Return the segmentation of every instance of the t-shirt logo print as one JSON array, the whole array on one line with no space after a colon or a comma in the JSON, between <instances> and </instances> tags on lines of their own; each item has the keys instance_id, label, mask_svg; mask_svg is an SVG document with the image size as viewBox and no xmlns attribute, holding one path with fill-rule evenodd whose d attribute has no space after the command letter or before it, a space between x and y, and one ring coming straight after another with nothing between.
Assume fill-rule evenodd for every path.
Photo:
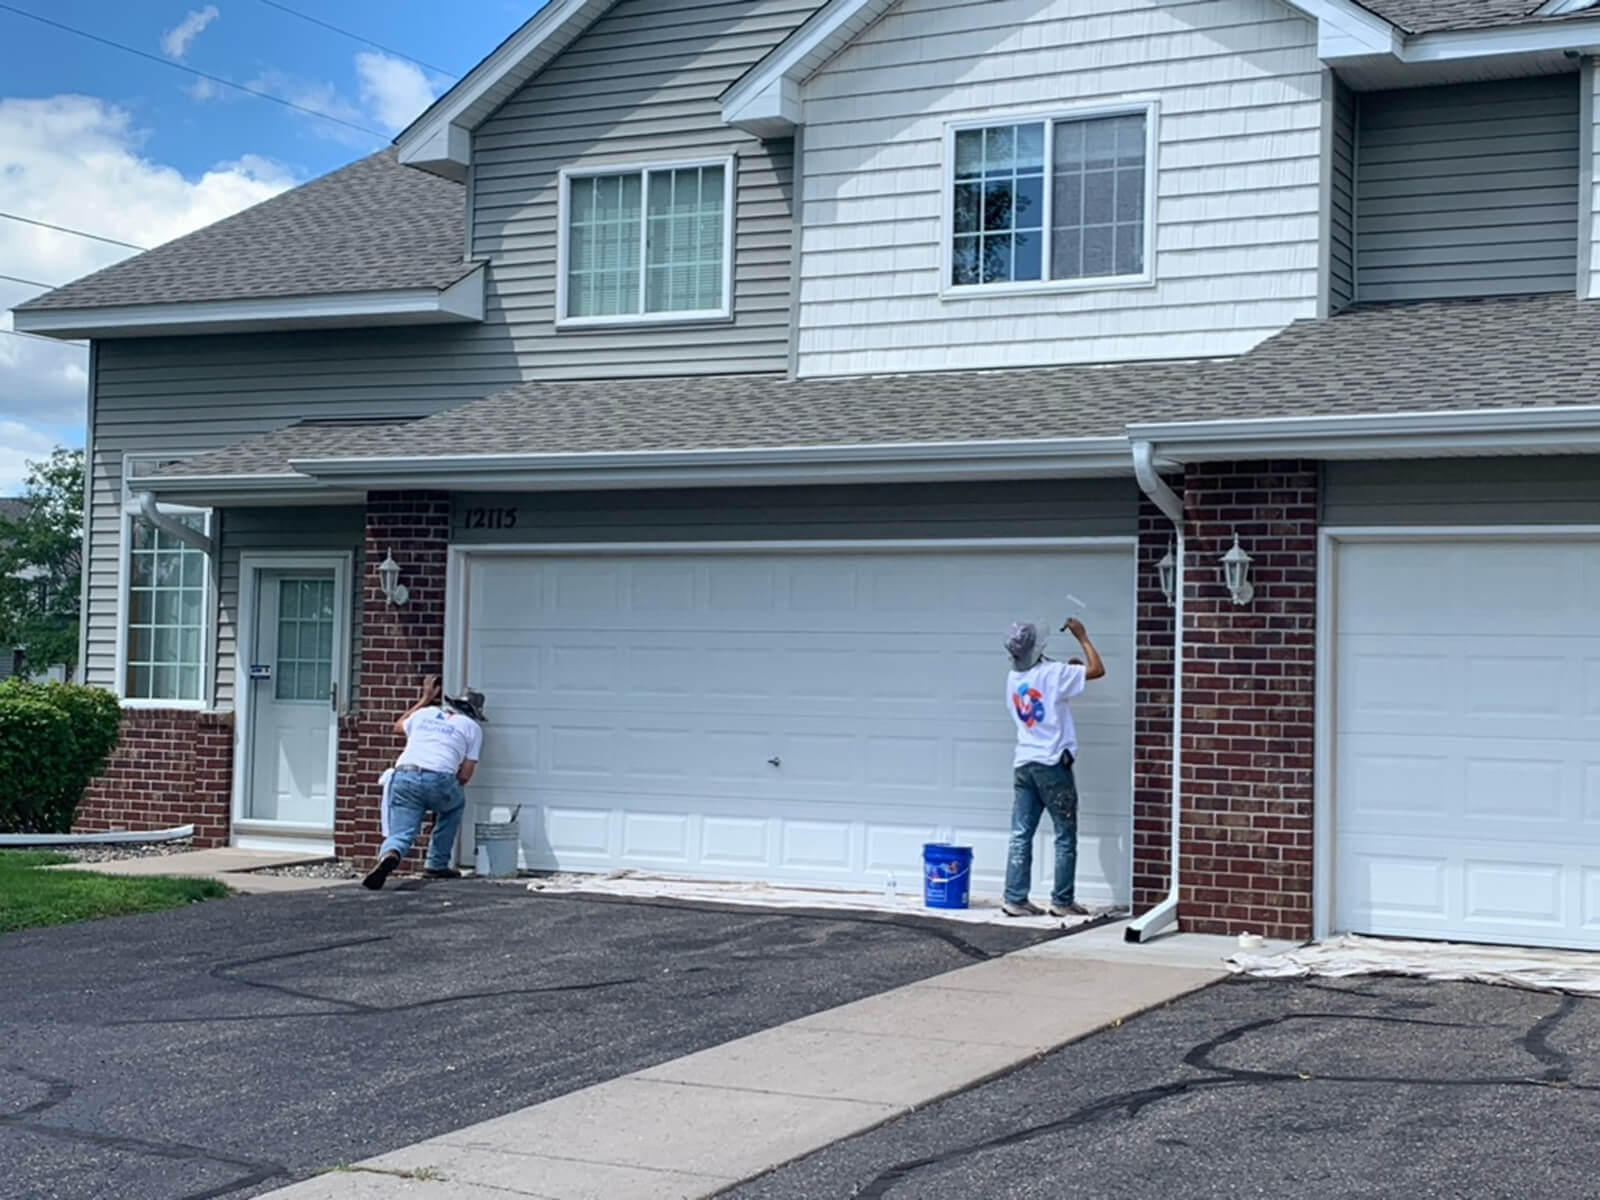
<instances>
[{"instance_id":1,"label":"t-shirt logo print","mask_svg":"<svg viewBox=\"0 0 1600 1200\"><path fill-rule=\"evenodd\" d=\"M1012 699L1016 717L1028 728L1044 720L1045 714L1041 693L1026 682L1018 686Z\"/></svg>"}]
</instances>

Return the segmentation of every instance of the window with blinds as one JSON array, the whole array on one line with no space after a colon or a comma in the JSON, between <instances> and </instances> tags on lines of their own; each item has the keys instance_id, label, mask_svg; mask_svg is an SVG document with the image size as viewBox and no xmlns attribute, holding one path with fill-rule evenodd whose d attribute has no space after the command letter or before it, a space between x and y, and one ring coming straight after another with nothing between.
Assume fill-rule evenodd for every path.
<instances>
[{"instance_id":1,"label":"window with blinds","mask_svg":"<svg viewBox=\"0 0 1600 1200\"><path fill-rule=\"evenodd\" d=\"M727 317L730 311L730 241L732 161L720 161L568 175L563 179L563 320L590 322Z\"/></svg>"}]
</instances>

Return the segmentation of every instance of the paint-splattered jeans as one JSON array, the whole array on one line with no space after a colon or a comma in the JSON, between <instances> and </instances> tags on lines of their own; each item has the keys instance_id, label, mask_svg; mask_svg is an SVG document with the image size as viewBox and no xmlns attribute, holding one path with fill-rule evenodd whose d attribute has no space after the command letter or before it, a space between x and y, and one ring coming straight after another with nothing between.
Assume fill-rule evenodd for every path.
<instances>
[{"instance_id":1,"label":"paint-splattered jeans","mask_svg":"<svg viewBox=\"0 0 1600 1200\"><path fill-rule=\"evenodd\" d=\"M381 844L380 857L394 851L404 859L420 834L425 813L431 810L435 815L427 856L426 868L436 870L450 867L465 805L464 790L453 774L429 771L397 771L392 780L390 795L390 836Z\"/></svg>"},{"instance_id":2,"label":"paint-splattered jeans","mask_svg":"<svg viewBox=\"0 0 1600 1200\"><path fill-rule=\"evenodd\" d=\"M1055 871L1051 902L1058 907L1074 903L1077 848L1077 793L1072 768L1063 764L1025 764L1014 769L1014 805L1004 895L1006 902L1018 903L1027 900L1031 881L1033 839L1043 812L1049 810L1055 826Z\"/></svg>"}]
</instances>

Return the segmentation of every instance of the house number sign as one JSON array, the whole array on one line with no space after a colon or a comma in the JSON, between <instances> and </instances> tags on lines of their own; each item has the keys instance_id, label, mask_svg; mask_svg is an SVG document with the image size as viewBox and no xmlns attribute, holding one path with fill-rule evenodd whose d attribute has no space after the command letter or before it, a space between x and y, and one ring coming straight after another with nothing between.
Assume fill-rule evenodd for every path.
<instances>
[{"instance_id":1,"label":"house number sign","mask_svg":"<svg viewBox=\"0 0 1600 1200\"><path fill-rule=\"evenodd\" d=\"M517 507L472 507L465 510L464 529L511 529L517 526Z\"/></svg>"}]
</instances>

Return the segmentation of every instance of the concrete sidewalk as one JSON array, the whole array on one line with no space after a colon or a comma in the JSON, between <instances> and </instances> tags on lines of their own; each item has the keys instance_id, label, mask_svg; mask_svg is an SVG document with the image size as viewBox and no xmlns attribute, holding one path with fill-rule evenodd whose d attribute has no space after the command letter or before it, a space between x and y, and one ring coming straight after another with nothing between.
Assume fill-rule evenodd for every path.
<instances>
[{"instance_id":1,"label":"concrete sidewalk","mask_svg":"<svg viewBox=\"0 0 1600 1200\"><path fill-rule=\"evenodd\" d=\"M1017 1067L1049 1051L1225 977L1222 958L1236 948L1234 940L1176 934L1141 947L1124 944L1122 923L1066 937L835 1008L342 1169L270 1194L283 1200L363 1200L368 1197L506 1198L508 1194L551 1200L658 1200L703 1197Z\"/></svg>"},{"instance_id":2,"label":"concrete sidewalk","mask_svg":"<svg viewBox=\"0 0 1600 1200\"><path fill-rule=\"evenodd\" d=\"M326 861L325 857L285 851L266 852L224 848L214 848L170 854L96 862L77 862L58 865L47 869L83 871L106 875L143 877L172 876L213 879L240 893L271 893L301 891L347 885L356 881L345 879L325 879L249 874L262 868L291 866Z\"/></svg>"}]
</instances>

